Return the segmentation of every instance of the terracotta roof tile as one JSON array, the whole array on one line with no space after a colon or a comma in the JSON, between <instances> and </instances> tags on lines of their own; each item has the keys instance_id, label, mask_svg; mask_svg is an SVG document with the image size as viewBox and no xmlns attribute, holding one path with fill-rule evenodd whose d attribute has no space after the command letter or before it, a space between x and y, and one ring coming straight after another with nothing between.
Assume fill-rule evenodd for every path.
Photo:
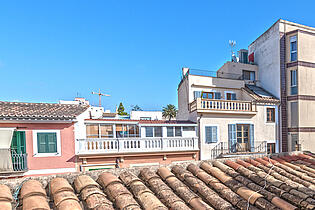
<instances>
[{"instance_id":1,"label":"terracotta roof tile","mask_svg":"<svg viewBox=\"0 0 315 210\"><path fill-rule=\"evenodd\" d=\"M0 101L0 119L3 120L74 120L77 116L85 111L89 107L84 105L63 104L47 103L32 103L10 102L6 102Z\"/></svg>"},{"instance_id":2,"label":"terracotta roof tile","mask_svg":"<svg viewBox=\"0 0 315 210\"><path fill-rule=\"evenodd\" d=\"M82 209L108 210L119 209L153 209L157 210L170 209L180 210L197 209L247 209L251 210L264 209L315 209L315 190L314 185L315 169L300 163L305 160L315 160L312 156L306 157L302 155L288 156L278 155L286 160L279 158L280 162L276 161L277 157L251 158L245 161L240 159L218 160L207 162L201 162L200 167L195 163L187 164L174 164L167 167L161 167L156 170L145 168L133 170L127 168L114 173L98 171L75 175L69 180L60 177L51 179L40 176L39 180L49 183L46 188L49 193L48 198L42 184L34 180L24 182L19 193L19 208L26 209L48 209L52 208L77 210ZM10 189L6 186L0 184L0 209L10 209L12 198ZM48 199L52 205L48 206ZM96 182L93 178L98 178Z\"/></svg>"},{"instance_id":3,"label":"terracotta roof tile","mask_svg":"<svg viewBox=\"0 0 315 210\"><path fill-rule=\"evenodd\" d=\"M102 121L119 122L133 122L141 124L196 124L195 122L186 120L167 120L142 120L124 119L84 119L87 121Z\"/></svg>"}]
</instances>

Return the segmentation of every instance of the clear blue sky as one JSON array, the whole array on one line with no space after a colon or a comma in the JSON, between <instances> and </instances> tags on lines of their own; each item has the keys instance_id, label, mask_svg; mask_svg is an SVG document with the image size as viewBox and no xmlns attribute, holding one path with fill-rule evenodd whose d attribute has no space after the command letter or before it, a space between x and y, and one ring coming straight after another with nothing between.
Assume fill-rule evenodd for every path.
<instances>
[{"instance_id":1,"label":"clear blue sky","mask_svg":"<svg viewBox=\"0 0 315 210\"><path fill-rule=\"evenodd\" d=\"M180 80L180 71L183 66L202 69L217 70L224 62L230 58L229 39L237 40L237 49L246 48L251 42L280 18L315 27L315 1L285 1L281 3L277 1L223 1L145 0L141 1L135 0L100 0L82 1L78 0L46 1L0 1L0 73L1 77L0 88L0 100L11 101L44 102L56 102L60 99L71 100L77 95L88 98L93 104L98 104L98 96L91 95L91 91L101 90L111 95L111 97L103 97L103 106L107 109L114 109L116 104L122 101L127 109L136 104L146 110L157 110L169 103L177 105L177 86Z\"/></svg>"}]
</instances>

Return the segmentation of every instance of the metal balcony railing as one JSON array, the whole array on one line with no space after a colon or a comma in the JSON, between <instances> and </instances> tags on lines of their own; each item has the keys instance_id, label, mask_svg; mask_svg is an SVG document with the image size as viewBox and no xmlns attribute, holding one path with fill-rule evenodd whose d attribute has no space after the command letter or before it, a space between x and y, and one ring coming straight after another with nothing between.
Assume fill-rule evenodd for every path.
<instances>
[{"instance_id":1,"label":"metal balcony railing","mask_svg":"<svg viewBox=\"0 0 315 210\"><path fill-rule=\"evenodd\" d=\"M219 142L215 147L211 149L211 158L214 159L226 154L235 154L254 153L267 153L267 142L265 141L255 141L254 144L258 146L256 146L251 150L245 149L247 148L243 148L241 144L237 143L236 143L230 147L229 146L228 142Z\"/></svg>"},{"instance_id":2,"label":"metal balcony railing","mask_svg":"<svg viewBox=\"0 0 315 210\"><path fill-rule=\"evenodd\" d=\"M13 169L15 171L26 171L28 170L27 163L27 154L19 154L14 151L11 152L11 153Z\"/></svg>"}]
</instances>

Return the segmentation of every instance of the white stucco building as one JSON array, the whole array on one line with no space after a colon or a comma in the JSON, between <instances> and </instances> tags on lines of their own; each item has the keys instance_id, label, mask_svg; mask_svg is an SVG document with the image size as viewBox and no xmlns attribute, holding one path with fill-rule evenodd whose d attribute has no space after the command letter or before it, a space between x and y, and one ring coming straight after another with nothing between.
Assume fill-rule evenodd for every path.
<instances>
[{"instance_id":1,"label":"white stucco building","mask_svg":"<svg viewBox=\"0 0 315 210\"><path fill-rule=\"evenodd\" d=\"M178 112L177 119L195 121L198 125L198 129L200 149L200 159L207 159L214 158L225 153L250 152L262 152L267 150L269 152L279 152L278 119L278 110L279 100L271 94L258 85L258 66L244 63L227 62L216 72L196 71L193 69L183 68L183 77L178 87Z\"/></svg>"}]
</instances>

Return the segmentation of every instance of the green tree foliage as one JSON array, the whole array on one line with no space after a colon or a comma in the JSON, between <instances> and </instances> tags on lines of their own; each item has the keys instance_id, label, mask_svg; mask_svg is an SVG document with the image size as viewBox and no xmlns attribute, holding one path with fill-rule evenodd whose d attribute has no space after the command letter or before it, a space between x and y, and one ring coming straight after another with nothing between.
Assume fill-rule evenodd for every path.
<instances>
[{"instance_id":1,"label":"green tree foliage","mask_svg":"<svg viewBox=\"0 0 315 210\"><path fill-rule=\"evenodd\" d=\"M125 113L125 109L121 101L117 110L118 114L118 115L122 116L123 115L128 115L126 111Z\"/></svg>"},{"instance_id":2,"label":"green tree foliage","mask_svg":"<svg viewBox=\"0 0 315 210\"><path fill-rule=\"evenodd\" d=\"M164 118L168 118L170 120L173 118L175 118L177 113L177 110L175 106L171 104L169 104L165 107L163 107L162 114L162 115Z\"/></svg>"},{"instance_id":3,"label":"green tree foliage","mask_svg":"<svg viewBox=\"0 0 315 210\"><path fill-rule=\"evenodd\" d=\"M133 106L132 111L142 111L142 110L138 105L134 105L136 106Z\"/></svg>"}]
</instances>

